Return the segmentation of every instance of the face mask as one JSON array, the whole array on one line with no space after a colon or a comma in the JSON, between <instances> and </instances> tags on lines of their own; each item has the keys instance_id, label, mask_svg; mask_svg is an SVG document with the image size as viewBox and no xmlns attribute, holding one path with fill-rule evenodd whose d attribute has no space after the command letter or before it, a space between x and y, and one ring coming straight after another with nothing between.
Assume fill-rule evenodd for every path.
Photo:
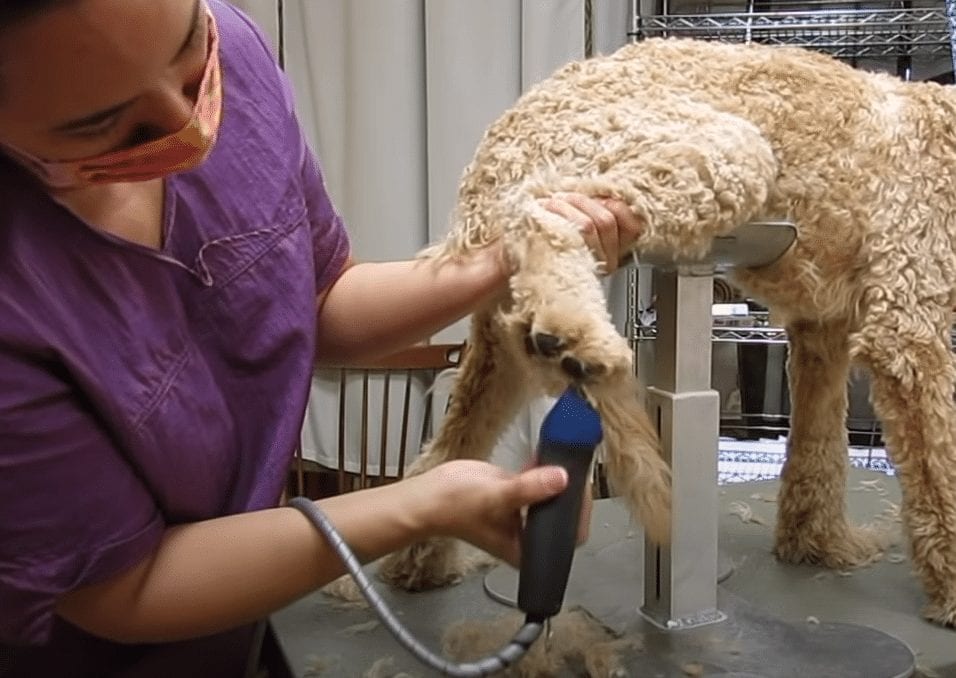
<instances>
[{"instance_id":1,"label":"face mask","mask_svg":"<svg viewBox=\"0 0 956 678\"><path fill-rule=\"evenodd\" d=\"M94 157L68 161L49 161L40 159L7 146L3 147L7 152L35 174L49 187L58 189L77 188L97 184L146 181L195 168L207 157L215 142L221 118L223 94L219 56L218 34L213 16L209 13L209 54L193 111L189 121L179 131L137 146L107 153Z\"/></svg>"}]
</instances>

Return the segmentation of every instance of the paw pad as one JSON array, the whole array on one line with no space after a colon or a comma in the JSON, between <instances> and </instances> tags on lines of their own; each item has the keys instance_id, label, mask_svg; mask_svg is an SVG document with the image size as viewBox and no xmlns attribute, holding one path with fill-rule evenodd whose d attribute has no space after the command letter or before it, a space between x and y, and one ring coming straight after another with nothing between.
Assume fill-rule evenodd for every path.
<instances>
[{"instance_id":1,"label":"paw pad","mask_svg":"<svg viewBox=\"0 0 956 678\"><path fill-rule=\"evenodd\" d=\"M565 344L559 337L547 333L537 332L533 332L526 335L526 347L529 354L536 354L548 358L554 358L558 356Z\"/></svg>"},{"instance_id":2,"label":"paw pad","mask_svg":"<svg viewBox=\"0 0 956 678\"><path fill-rule=\"evenodd\" d=\"M568 356L561 359L561 368L570 378L577 380L582 380L589 376L589 371L587 366L575 358Z\"/></svg>"}]
</instances>

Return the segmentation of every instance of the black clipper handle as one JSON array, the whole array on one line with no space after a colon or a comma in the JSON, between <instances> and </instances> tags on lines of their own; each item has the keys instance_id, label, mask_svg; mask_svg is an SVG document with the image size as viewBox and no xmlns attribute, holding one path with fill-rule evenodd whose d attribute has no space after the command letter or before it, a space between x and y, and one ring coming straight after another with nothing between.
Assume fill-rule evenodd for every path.
<instances>
[{"instance_id":1,"label":"black clipper handle","mask_svg":"<svg viewBox=\"0 0 956 678\"><path fill-rule=\"evenodd\" d=\"M518 595L518 606L531 621L541 621L558 613L561 609L576 545L584 490L596 445L572 444L541 438L538 448L538 465L562 465L568 472L569 484L559 495L529 508L522 538L522 554Z\"/></svg>"}]
</instances>

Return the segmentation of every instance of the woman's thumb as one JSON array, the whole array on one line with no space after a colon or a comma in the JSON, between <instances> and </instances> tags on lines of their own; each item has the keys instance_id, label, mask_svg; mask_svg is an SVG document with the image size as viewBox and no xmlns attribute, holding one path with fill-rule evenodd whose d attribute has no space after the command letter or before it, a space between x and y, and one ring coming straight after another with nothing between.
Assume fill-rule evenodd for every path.
<instances>
[{"instance_id":1,"label":"woman's thumb","mask_svg":"<svg viewBox=\"0 0 956 678\"><path fill-rule=\"evenodd\" d=\"M536 503L550 498L559 493L567 487L568 481L567 471L563 467L557 466L540 466L525 471L515 477L515 489L514 498L520 506Z\"/></svg>"}]
</instances>

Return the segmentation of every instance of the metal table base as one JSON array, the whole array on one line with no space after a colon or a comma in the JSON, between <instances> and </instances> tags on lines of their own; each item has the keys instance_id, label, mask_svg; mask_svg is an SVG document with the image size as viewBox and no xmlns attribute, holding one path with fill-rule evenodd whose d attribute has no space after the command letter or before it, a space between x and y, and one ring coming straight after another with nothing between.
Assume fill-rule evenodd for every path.
<instances>
[{"instance_id":1,"label":"metal table base","mask_svg":"<svg viewBox=\"0 0 956 678\"><path fill-rule=\"evenodd\" d=\"M645 635L644 650L634 665L658 667L662 674L688 660L702 663L708 675L794 676L799 675L887 678L911 675L915 669L914 655L904 643L880 631L851 624L790 624L727 594L719 596L716 581L718 525L717 450L719 431L719 396L710 385L713 271L700 266L656 271L657 329L654 372L648 388L647 407L658 424L664 456L671 466L673 477L673 515L670 545L662 547L647 543L644 550L643 601L640 614L633 620L630 631ZM620 588L620 580L608 583Z\"/></svg>"}]
</instances>

